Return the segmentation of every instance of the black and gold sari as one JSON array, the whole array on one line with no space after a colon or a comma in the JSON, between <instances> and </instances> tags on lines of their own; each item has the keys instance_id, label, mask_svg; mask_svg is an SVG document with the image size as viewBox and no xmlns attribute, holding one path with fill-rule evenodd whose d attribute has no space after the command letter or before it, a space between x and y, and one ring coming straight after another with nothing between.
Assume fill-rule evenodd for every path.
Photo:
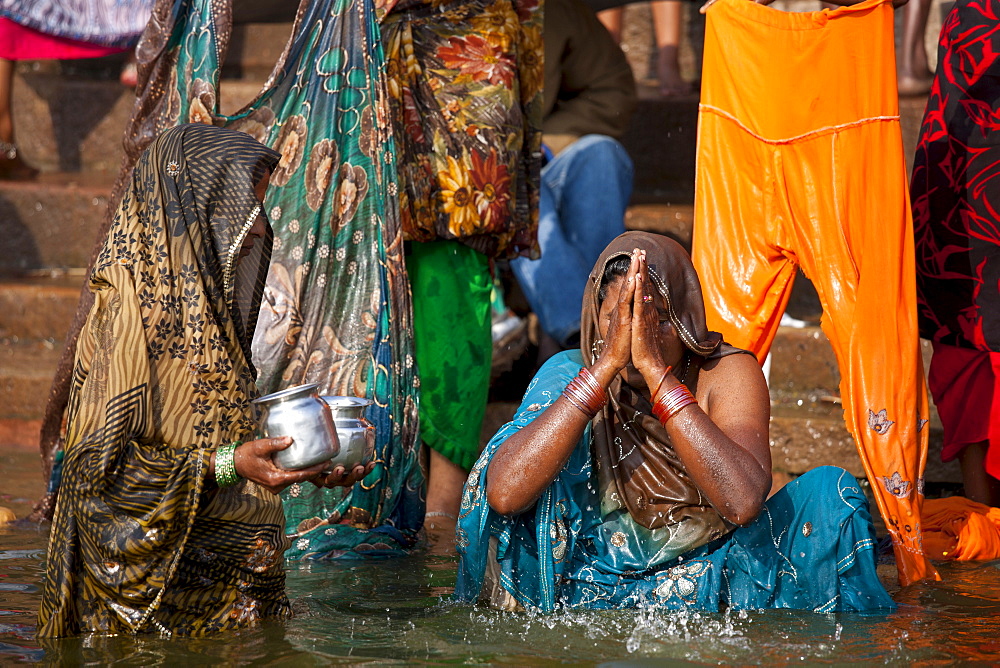
<instances>
[{"instance_id":1,"label":"black and gold sari","mask_svg":"<svg viewBox=\"0 0 1000 668\"><path fill-rule=\"evenodd\" d=\"M211 455L219 445L250 437L255 425L250 402L256 395L250 347L271 252L271 230L240 260L240 246L262 209L253 187L277 162L278 155L245 134L206 125L185 125L163 132L140 158L89 281L96 300L80 336L73 377L60 494L51 532L39 624L40 637L84 633L198 633L245 625L262 617L288 614L281 555L287 546L280 499L248 481L220 491L207 476Z\"/></svg>"}]
</instances>

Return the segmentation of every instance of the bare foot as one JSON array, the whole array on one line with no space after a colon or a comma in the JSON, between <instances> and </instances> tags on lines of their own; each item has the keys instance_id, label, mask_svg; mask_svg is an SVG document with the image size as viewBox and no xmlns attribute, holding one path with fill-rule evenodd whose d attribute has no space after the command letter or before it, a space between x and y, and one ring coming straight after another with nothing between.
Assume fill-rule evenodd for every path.
<instances>
[{"instance_id":1,"label":"bare foot","mask_svg":"<svg viewBox=\"0 0 1000 668\"><path fill-rule=\"evenodd\" d=\"M119 80L122 85L131 88L135 88L137 85L137 64L134 52L121 69Z\"/></svg>"},{"instance_id":2,"label":"bare foot","mask_svg":"<svg viewBox=\"0 0 1000 668\"><path fill-rule=\"evenodd\" d=\"M989 446L988 440L967 445L958 455L964 486L964 495L971 500L980 503L993 507L1000 507L1000 481L986 472L985 467L985 461Z\"/></svg>"}]
</instances>

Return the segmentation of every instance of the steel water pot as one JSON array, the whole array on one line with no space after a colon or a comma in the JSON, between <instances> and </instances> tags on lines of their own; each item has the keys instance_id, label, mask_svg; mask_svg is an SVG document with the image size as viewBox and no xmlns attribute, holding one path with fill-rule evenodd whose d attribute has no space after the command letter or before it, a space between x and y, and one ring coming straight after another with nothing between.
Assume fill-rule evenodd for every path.
<instances>
[{"instance_id":1,"label":"steel water pot","mask_svg":"<svg viewBox=\"0 0 1000 668\"><path fill-rule=\"evenodd\" d=\"M341 452L337 431L330 408L318 395L318 384L313 383L289 388L253 400L260 410L259 421L262 437L275 437L290 436L294 441L289 447L274 454L272 459L278 467L287 470L296 470L331 460Z\"/></svg>"},{"instance_id":2,"label":"steel water pot","mask_svg":"<svg viewBox=\"0 0 1000 668\"><path fill-rule=\"evenodd\" d=\"M372 459L374 452L376 431L374 425L366 419L364 413L367 407L373 404L372 400L360 397L340 396L322 396L321 398L329 407L333 416L340 445L340 453L329 462L331 466L343 465L347 472L357 465L367 465Z\"/></svg>"}]
</instances>

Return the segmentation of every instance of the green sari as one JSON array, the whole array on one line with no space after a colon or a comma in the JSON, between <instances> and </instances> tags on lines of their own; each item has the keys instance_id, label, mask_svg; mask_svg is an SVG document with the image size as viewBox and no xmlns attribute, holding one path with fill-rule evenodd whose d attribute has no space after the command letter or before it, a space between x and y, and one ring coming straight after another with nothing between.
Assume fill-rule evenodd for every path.
<instances>
[{"instance_id":1,"label":"green sari","mask_svg":"<svg viewBox=\"0 0 1000 668\"><path fill-rule=\"evenodd\" d=\"M398 554L416 545L423 516L423 476L418 463L416 386L410 318L412 313L402 251L393 139L388 128L383 55L374 4L363 0L305 0L300 7L289 43L257 98L232 117L219 114L219 79L232 21L230 4L199 0L159 1L139 49L140 85L136 114L125 143L130 152L164 128L183 122L213 123L246 132L282 154L264 203L275 231L274 254L254 345L260 392L266 393L297 384L317 382L323 394L363 396L375 400L367 416L377 426L376 469L352 488L318 489L311 485L294 485L283 493L288 532L293 538L289 558Z\"/></svg>"}]
</instances>

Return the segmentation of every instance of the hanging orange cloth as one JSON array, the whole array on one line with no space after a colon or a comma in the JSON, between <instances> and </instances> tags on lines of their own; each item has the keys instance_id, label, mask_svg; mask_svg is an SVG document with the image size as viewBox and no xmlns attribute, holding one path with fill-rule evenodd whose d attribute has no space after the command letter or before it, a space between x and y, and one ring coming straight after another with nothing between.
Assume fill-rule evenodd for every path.
<instances>
[{"instance_id":1,"label":"hanging orange cloth","mask_svg":"<svg viewBox=\"0 0 1000 668\"><path fill-rule=\"evenodd\" d=\"M927 401L917 333L913 237L899 119L893 40L893 11L889 0L868 0L848 8L789 14L745 0L719 0L707 13L699 126L693 258L704 288L708 324L733 345L753 351L763 362L777 331L798 265L812 278L824 310L822 326L832 344L842 374L841 389L847 425L856 442L879 509L892 537L901 584L938 576L921 545L921 509L927 446Z\"/></svg>"},{"instance_id":2,"label":"hanging orange cloth","mask_svg":"<svg viewBox=\"0 0 1000 668\"><path fill-rule=\"evenodd\" d=\"M951 497L939 499L928 499L923 504L923 543L926 554L933 559L958 560L992 560L1000 558L1000 509L980 504L963 497Z\"/></svg>"}]
</instances>

